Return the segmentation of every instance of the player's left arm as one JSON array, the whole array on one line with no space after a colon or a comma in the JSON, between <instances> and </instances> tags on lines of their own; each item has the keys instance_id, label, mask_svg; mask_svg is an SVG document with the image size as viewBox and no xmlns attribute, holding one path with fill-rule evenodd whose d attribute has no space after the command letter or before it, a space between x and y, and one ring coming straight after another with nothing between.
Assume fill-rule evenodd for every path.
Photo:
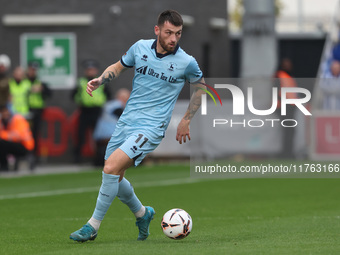
<instances>
[{"instance_id":1,"label":"player's left arm","mask_svg":"<svg viewBox=\"0 0 340 255\"><path fill-rule=\"evenodd\" d=\"M205 94L204 90L201 90L206 88L206 86L202 85L205 83L203 78L197 82L190 85L194 86L194 91L192 96L190 100L188 108L184 116L180 122L177 128L176 140L181 144L182 144L182 140L185 144L187 137L189 140L191 139L190 134L190 123L197 110L200 108L201 104L201 98L202 94Z\"/></svg>"}]
</instances>

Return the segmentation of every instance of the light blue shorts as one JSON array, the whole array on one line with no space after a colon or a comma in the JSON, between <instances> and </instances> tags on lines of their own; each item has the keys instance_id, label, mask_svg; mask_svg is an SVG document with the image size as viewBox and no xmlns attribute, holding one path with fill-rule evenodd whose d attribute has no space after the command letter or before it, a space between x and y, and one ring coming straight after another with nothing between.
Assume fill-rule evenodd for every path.
<instances>
[{"instance_id":1,"label":"light blue shorts","mask_svg":"<svg viewBox=\"0 0 340 255\"><path fill-rule=\"evenodd\" d=\"M133 159L135 166L138 166L145 157L146 155L155 150L160 143L164 136L164 132L159 130L147 129L139 127L135 127L129 126L123 123L118 122L116 128L109 141L107 146L105 156L105 160L117 149L119 148L129 156L129 158Z\"/></svg>"}]
</instances>

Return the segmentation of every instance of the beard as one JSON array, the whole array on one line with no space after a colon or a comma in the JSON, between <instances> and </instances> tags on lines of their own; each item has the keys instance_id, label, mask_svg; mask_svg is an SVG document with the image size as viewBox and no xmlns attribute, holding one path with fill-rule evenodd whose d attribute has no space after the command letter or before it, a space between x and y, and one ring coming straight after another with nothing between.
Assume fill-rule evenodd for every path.
<instances>
[{"instance_id":1,"label":"beard","mask_svg":"<svg viewBox=\"0 0 340 255\"><path fill-rule=\"evenodd\" d=\"M165 43L165 41L161 38L163 37L159 36L159 42L161 46L165 51L169 52L173 52L177 44L176 44L173 46L171 46Z\"/></svg>"}]
</instances>

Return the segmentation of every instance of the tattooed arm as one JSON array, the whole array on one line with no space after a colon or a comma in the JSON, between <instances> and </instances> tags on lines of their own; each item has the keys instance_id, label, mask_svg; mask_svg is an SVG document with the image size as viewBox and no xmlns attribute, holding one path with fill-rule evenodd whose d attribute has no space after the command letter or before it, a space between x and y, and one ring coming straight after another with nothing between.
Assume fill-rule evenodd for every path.
<instances>
[{"instance_id":1,"label":"tattooed arm","mask_svg":"<svg viewBox=\"0 0 340 255\"><path fill-rule=\"evenodd\" d=\"M97 89L100 85L104 84L105 85L110 82L117 77L126 69L119 61L114 64L113 64L106 68L106 69L100 77L93 79L88 82L86 91L92 98L92 92Z\"/></svg>"},{"instance_id":2,"label":"tattooed arm","mask_svg":"<svg viewBox=\"0 0 340 255\"><path fill-rule=\"evenodd\" d=\"M200 107L201 103L201 95L206 93L200 88L206 89L205 88L204 83L204 79L203 79L198 83L193 85L195 88L194 92L192 96L187 110L184 116L179 124L177 128L177 132L176 139L181 145L182 143L182 139L184 143L186 142L186 138L187 136L190 141L190 127L189 129L190 122L196 112Z\"/></svg>"}]
</instances>

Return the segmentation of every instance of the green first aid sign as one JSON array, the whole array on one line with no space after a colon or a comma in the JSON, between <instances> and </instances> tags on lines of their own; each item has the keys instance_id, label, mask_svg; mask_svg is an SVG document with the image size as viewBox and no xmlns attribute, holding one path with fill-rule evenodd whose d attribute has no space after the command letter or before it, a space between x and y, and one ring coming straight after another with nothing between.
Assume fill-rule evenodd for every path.
<instances>
[{"instance_id":1,"label":"green first aid sign","mask_svg":"<svg viewBox=\"0 0 340 255\"><path fill-rule=\"evenodd\" d=\"M26 67L30 61L37 61L39 64L38 74L40 80L47 83L52 88L58 89L65 88L70 88L74 87L76 80L76 41L74 33L41 33L37 34L33 33L27 33L22 35L20 39L21 47L21 52L20 56L21 62L21 66Z\"/></svg>"}]
</instances>

